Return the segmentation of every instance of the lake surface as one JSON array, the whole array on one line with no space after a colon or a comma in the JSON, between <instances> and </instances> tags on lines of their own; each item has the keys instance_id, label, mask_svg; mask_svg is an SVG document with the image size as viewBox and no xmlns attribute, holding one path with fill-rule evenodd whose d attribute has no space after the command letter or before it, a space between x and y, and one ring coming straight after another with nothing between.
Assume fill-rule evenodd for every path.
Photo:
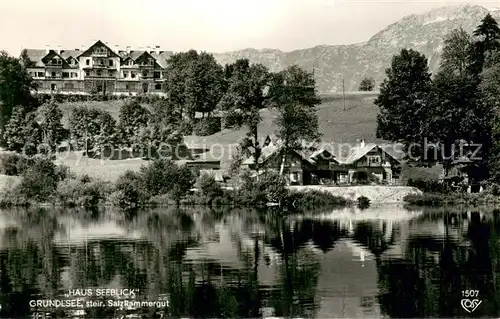
<instances>
[{"instance_id":1,"label":"lake surface","mask_svg":"<svg viewBox=\"0 0 500 319\"><path fill-rule=\"evenodd\" d=\"M248 210L216 211L195 209L146 211L133 218L118 217L111 212L94 216L90 213L75 211L58 211L38 209L0 211L0 318L78 318L245 317L314 317L318 318L407 317L500 317L500 212L478 210L434 211L409 211L397 206L380 206L361 211L353 208L282 217L277 214L263 214ZM477 299L479 304L470 314L461 306L461 299ZM63 307L62 302L73 302L73 308ZM464 296L464 290L473 291L470 296ZM123 301L137 301L127 305ZM95 302L91 308L86 302ZM143 300L152 304L140 304Z\"/></svg>"}]
</instances>

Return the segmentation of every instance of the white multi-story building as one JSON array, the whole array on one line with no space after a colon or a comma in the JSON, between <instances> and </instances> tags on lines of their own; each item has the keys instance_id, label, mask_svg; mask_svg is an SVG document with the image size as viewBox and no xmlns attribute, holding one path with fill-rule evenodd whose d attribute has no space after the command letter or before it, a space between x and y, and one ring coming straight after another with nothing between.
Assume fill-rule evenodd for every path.
<instances>
[{"instance_id":1,"label":"white multi-story building","mask_svg":"<svg viewBox=\"0 0 500 319\"><path fill-rule=\"evenodd\" d=\"M38 85L38 91L42 93L49 93L88 94L92 93L127 94L134 95L140 93L156 93L161 94L163 91L162 86L168 57L174 52L159 51L161 47L157 46L143 50L130 50L130 46L124 50L112 49L105 43L99 41L87 48L70 50L52 49L48 47L44 49L28 49L27 53L33 64L28 69L30 74Z\"/></svg>"}]
</instances>

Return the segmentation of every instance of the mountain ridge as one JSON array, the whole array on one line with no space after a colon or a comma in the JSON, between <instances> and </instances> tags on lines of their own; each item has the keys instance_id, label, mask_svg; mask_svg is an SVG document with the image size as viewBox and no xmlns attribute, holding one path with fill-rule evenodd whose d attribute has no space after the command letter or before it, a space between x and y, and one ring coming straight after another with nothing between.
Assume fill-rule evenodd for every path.
<instances>
[{"instance_id":1,"label":"mountain ridge","mask_svg":"<svg viewBox=\"0 0 500 319\"><path fill-rule=\"evenodd\" d=\"M213 53L217 61L222 64L231 63L240 58L247 58L253 63L261 63L273 71L279 71L292 64L296 64L305 69L314 72L319 93L332 93L341 91L343 79L346 91L356 91L363 77L374 77L377 87L385 77L385 69L389 67L392 56L404 48L414 49L426 55L429 61L429 69L434 73L438 69L444 36L454 29L460 27L471 33L476 27L484 16L489 12L498 20L500 16L500 10L489 10L482 6L470 4L454 6L446 6L434 9L421 14L414 14L408 15L377 32L367 41L353 44L341 45L318 45L313 47L286 51L269 48L260 49L250 48L222 53Z\"/></svg>"}]
</instances>

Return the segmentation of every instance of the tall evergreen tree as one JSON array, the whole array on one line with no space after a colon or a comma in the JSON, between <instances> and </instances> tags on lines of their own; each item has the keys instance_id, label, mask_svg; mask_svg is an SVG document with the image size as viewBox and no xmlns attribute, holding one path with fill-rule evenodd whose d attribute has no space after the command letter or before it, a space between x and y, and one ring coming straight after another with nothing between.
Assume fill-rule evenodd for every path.
<instances>
[{"instance_id":1,"label":"tall evergreen tree","mask_svg":"<svg viewBox=\"0 0 500 319\"><path fill-rule=\"evenodd\" d=\"M480 24L473 33L475 40L472 46L471 46L469 55L471 60L471 71L478 76L482 72L487 52L498 50L500 47L500 29L496 20L488 13L482 20Z\"/></svg>"}]
</instances>

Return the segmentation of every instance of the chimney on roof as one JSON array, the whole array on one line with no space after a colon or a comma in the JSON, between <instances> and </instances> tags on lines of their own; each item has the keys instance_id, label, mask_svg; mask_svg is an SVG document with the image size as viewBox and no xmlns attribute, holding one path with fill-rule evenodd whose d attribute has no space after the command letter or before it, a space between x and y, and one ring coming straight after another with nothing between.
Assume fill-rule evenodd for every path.
<instances>
[{"instance_id":1,"label":"chimney on roof","mask_svg":"<svg viewBox=\"0 0 500 319\"><path fill-rule=\"evenodd\" d=\"M61 54L61 47L59 44L57 48L57 53L60 54Z\"/></svg>"},{"instance_id":2,"label":"chimney on roof","mask_svg":"<svg viewBox=\"0 0 500 319\"><path fill-rule=\"evenodd\" d=\"M126 46L126 52L129 53L130 53L131 49L131 47L130 46Z\"/></svg>"},{"instance_id":3,"label":"chimney on roof","mask_svg":"<svg viewBox=\"0 0 500 319\"><path fill-rule=\"evenodd\" d=\"M119 45L115 45L114 48L115 48L115 52L118 53L119 51Z\"/></svg>"},{"instance_id":4,"label":"chimney on roof","mask_svg":"<svg viewBox=\"0 0 500 319\"><path fill-rule=\"evenodd\" d=\"M157 45L156 44L155 49L156 54L160 54L160 47L161 46Z\"/></svg>"},{"instance_id":5,"label":"chimney on roof","mask_svg":"<svg viewBox=\"0 0 500 319\"><path fill-rule=\"evenodd\" d=\"M50 51L50 45L46 45L46 53L47 55Z\"/></svg>"},{"instance_id":6,"label":"chimney on roof","mask_svg":"<svg viewBox=\"0 0 500 319\"><path fill-rule=\"evenodd\" d=\"M363 148L364 148L366 144L365 143L364 139L361 139L359 145L360 143L360 147Z\"/></svg>"}]
</instances>

